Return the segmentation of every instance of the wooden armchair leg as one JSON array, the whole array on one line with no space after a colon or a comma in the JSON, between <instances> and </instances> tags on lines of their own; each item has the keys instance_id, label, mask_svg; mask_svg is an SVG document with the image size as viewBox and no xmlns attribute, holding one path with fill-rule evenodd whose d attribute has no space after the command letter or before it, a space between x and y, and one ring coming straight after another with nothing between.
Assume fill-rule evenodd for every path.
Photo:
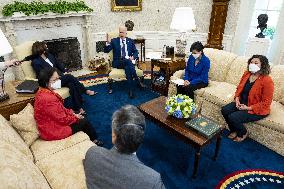
<instances>
[{"instance_id":1,"label":"wooden armchair leg","mask_svg":"<svg viewBox=\"0 0 284 189\"><path fill-rule=\"evenodd\" d=\"M113 93L112 88L113 79L109 78L108 79L108 84L109 94L112 94Z\"/></svg>"}]
</instances>

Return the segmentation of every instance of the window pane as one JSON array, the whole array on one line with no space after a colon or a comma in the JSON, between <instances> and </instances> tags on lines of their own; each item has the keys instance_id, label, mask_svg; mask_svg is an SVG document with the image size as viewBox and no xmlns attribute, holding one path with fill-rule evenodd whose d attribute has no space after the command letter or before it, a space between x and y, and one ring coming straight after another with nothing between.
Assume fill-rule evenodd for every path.
<instances>
[{"instance_id":1,"label":"window pane","mask_svg":"<svg viewBox=\"0 0 284 189\"><path fill-rule=\"evenodd\" d=\"M279 12L277 11L269 11L267 12L268 16L268 20L267 24L268 26L272 26L276 27L279 16Z\"/></svg>"},{"instance_id":2,"label":"window pane","mask_svg":"<svg viewBox=\"0 0 284 189\"><path fill-rule=\"evenodd\" d=\"M269 1L268 10L280 10L283 2L283 0L271 0Z\"/></svg>"},{"instance_id":3,"label":"window pane","mask_svg":"<svg viewBox=\"0 0 284 189\"><path fill-rule=\"evenodd\" d=\"M256 0L255 7L255 9L267 9L269 1L270 0Z\"/></svg>"}]
</instances>

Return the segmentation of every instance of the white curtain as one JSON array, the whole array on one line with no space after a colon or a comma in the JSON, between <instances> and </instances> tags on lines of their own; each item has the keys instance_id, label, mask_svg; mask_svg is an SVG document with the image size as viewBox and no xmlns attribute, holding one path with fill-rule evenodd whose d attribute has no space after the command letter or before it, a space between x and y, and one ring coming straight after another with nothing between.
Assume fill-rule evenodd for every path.
<instances>
[{"instance_id":1,"label":"white curtain","mask_svg":"<svg viewBox=\"0 0 284 189\"><path fill-rule=\"evenodd\" d=\"M278 21L275 34L273 39L271 45L268 57L269 57L269 60L275 65L280 64L284 65L284 3L282 3L282 6Z\"/></svg>"}]
</instances>

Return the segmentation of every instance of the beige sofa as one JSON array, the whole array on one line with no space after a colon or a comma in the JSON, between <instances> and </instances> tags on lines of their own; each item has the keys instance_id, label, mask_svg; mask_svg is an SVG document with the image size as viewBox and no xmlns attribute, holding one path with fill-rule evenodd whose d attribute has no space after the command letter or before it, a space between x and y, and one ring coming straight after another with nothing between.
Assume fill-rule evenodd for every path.
<instances>
[{"instance_id":1,"label":"beige sofa","mask_svg":"<svg viewBox=\"0 0 284 189\"><path fill-rule=\"evenodd\" d=\"M28 56L32 54L32 46L35 41L27 41L19 45L14 48L15 53L18 59L21 60ZM24 76L23 80L36 80L36 75L31 65L31 61L26 61L22 63L20 67L20 72L22 72ZM62 88L55 90L53 90L57 93L64 99L70 96L69 91L69 89L65 87L62 87Z\"/></svg>"},{"instance_id":2,"label":"beige sofa","mask_svg":"<svg viewBox=\"0 0 284 189\"><path fill-rule=\"evenodd\" d=\"M38 138L38 133L36 127L33 129L35 122L33 119L33 109L31 105L28 105L20 114L11 116L11 122L8 122L1 114L0 117L0 188L19 189L46 189L50 188L57 189L80 189L87 188L86 186L84 170L82 162L88 149L94 144L85 133L81 132L75 134L63 140L51 141L44 141Z\"/></svg>"},{"instance_id":3,"label":"beige sofa","mask_svg":"<svg viewBox=\"0 0 284 189\"><path fill-rule=\"evenodd\" d=\"M234 93L242 75L246 69L248 57L242 57L232 53L221 50L213 49L205 49L204 52L211 62L211 66L209 74L209 87L195 91L195 99L199 107L199 111L204 115L222 124L226 124L221 114L221 107L232 101L233 101ZM276 65L272 67L272 72L270 75L273 79L275 88L271 110L271 114L264 119L253 123L245 124L249 132L249 137L278 153L284 156L284 65ZM176 94L176 84L170 83L168 94L170 96ZM184 70L179 70L170 78L172 79L183 78Z\"/></svg>"}]
</instances>

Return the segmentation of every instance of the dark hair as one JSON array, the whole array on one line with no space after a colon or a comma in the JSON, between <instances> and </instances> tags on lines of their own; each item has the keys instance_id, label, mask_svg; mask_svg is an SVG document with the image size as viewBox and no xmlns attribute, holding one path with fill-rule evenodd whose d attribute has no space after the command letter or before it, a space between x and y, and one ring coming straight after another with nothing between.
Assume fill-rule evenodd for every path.
<instances>
[{"instance_id":1,"label":"dark hair","mask_svg":"<svg viewBox=\"0 0 284 189\"><path fill-rule=\"evenodd\" d=\"M114 141L114 145L120 153L130 154L136 151L137 151L138 147L142 144L144 137L144 132L146 123L145 122L145 118L143 114L136 107L132 105L126 105L119 109L120 110L115 111L112 117L112 129L114 133L116 136L116 140Z\"/></svg>"},{"instance_id":2,"label":"dark hair","mask_svg":"<svg viewBox=\"0 0 284 189\"><path fill-rule=\"evenodd\" d=\"M33 43L32 48L32 55L36 56L40 56L41 55L47 50L46 45L46 43L42 41L35 41L37 42Z\"/></svg>"},{"instance_id":3,"label":"dark hair","mask_svg":"<svg viewBox=\"0 0 284 189\"><path fill-rule=\"evenodd\" d=\"M38 82L40 87L47 88L48 86L49 81L52 76L54 73L55 71L56 73L57 69L53 67L47 67L49 68L45 68L40 71L38 78Z\"/></svg>"},{"instance_id":4,"label":"dark hair","mask_svg":"<svg viewBox=\"0 0 284 189\"><path fill-rule=\"evenodd\" d=\"M254 55L248 60L247 64L248 62L247 66L247 70L249 70L249 65L252 59L257 58L259 59L261 63L261 67L259 73L262 75L269 75L271 71L270 67L269 62L266 56L262 55Z\"/></svg>"},{"instance_id":5,"label":"dark hair","mask_svg":"<svg viewBox=\"0 0 284 189\"><path fill-rule=\"evenodd\" d=\"M190 48L190 52L193 52L191 51L195 50L199 52L202 51L203 52L204 47L202 43L199 41L197 41L193 43Z\"/></svg>"}]
</instances>

